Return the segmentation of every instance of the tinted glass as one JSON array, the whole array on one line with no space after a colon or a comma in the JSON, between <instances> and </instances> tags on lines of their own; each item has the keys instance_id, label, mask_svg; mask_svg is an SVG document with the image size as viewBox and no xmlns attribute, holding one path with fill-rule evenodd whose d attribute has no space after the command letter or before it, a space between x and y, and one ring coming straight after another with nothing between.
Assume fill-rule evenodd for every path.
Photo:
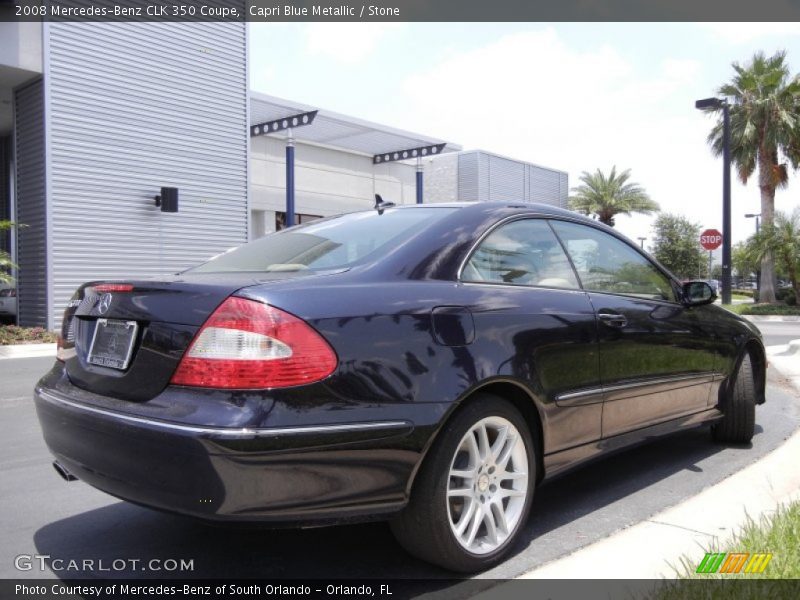
<instances>
[{"instance_id":1,"label":"tinted glass","mask_svg":"<svg viewBox=\"0 0 800 600\"><path fill-rule=\"evenodd\" d=\"M504 283L576 289L580 286L561 246L547 223L541 220L527 219L512 222L498 228L486 237L469 260L462 273L462 281Z\"/></svg>"},{"instance_id":2,"label":"tinted glass","mask_svg":"<svg viewBox=\"0 0 800 600\"><path fill-rule=\"evenodd\" d=\"M445 217L457 208L438 208L389 209L380 214L376 211L354 213L317 221L302 226L271 234L222 254L191 270L195 272L285 272L309 270L323 270L347 267L372 255L385 252L420 230Z\"/></svg>"},{"instance_id":3,"label":"tinted glass","mask_svg":"<svg viewBox=\"0 0 800 600\"><path fill-rule=\"evenodd\" d=\"M675 301L675 292L669 279L650 261L630 246L611 235L592 227L572 223L553 221L552 225L563 242L575 266L584 289L591 291L608 292L661 300Z\"/></svg>"}]
</instances>

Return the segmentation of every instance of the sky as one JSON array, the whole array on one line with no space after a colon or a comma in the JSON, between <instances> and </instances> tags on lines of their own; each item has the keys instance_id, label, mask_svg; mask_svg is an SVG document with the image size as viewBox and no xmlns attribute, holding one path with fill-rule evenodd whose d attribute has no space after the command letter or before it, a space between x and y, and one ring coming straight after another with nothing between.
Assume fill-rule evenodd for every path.
<instances>
[{"instance_id":1,"label":"sky","mask_svg":"<svg viewBox=\"0 0 800 600\"><path fill-rule=\"evenodd\" d=\"M583 171L631 169L632 180L642 185L665 212L681 214L704 228L722 228L722 161L711 154L706 138L714 120L694 108L694 100L708 97L733 76L732 62L746 63L755 51L786 51L792 73L800 72L800 23L689 23L685 24L543 23L254 23L250 25L250 84L254 90L458 143L465 149L480 149L568 172L572 188ZM747 238L756 225L743 214L760 212L760 195L755 178L744 187L734 172L732 192L733 242ZM618 217L616 228L631 238L652 237L650 216ZM776 193L776 209L789 211L800 204L800 173L791 173L789 187Z\"/></svg>"}]
</instances>

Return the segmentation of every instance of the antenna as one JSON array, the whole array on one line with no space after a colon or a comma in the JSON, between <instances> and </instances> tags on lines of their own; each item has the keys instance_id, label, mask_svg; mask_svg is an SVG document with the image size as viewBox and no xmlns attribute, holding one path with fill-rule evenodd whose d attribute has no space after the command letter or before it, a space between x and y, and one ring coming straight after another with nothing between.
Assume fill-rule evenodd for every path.
<instances>
[{"instance_id":1,"label":"antenna","mask_svg":"<svg viewBox=\"0 0 800 600\"><path fill-rule=\"evenodd\" d=\"M374 208L377 210L379 215L382 215L384 210L387 208L394 207L396 203L385 201L383 199L379 194L375 194L375 204Z\"/></svg>"}]
</instances>

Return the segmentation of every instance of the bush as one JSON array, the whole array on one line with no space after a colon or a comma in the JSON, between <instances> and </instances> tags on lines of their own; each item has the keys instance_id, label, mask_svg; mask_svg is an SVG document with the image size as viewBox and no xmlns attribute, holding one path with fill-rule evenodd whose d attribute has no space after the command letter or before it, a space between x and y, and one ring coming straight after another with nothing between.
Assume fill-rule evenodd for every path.
<instances>
[{"instance_id":1,"label":"bush","mask_svg":"<svg viewBox=\"0 0 800 600\"><path fill-rule=\"evenodd\" d=\"M735 294L752 298L753 297L756 290L748 289L732 289L732 293Z\"/></svg>"},{"instance_id":2,"label":"bush","mask_svg":"<svg viewBox=\"0 0 800 600\"><path fill-rule=\"evenodd\" d=\"M14 325L8 325L4 326L0 326L0 345L39 343L55 343L57 338L56 334L39 327L27 328Z\"/></svg>"},{"instance_id":3,"label":"bush","mask_svg":"<svg viewBox=\"0 0 800 600\"><path fill-rule=\"evenodd\" d=\"M800 315L800 307L777 304L747 304L742 306L741 310L736 312L743 315Z\"/></svg>"},{"instance_id":4,"label":"bush","mask_svg":"<svg viewBox=\"0 0 800 600\"><path fill-rule=\"evenodd\" d=\"M782 302L790 306L794 306L797 305L797 301L795 293L792 288L782 288L776 291L776 299L780 302Z\"/></svg>"}]
</instances>

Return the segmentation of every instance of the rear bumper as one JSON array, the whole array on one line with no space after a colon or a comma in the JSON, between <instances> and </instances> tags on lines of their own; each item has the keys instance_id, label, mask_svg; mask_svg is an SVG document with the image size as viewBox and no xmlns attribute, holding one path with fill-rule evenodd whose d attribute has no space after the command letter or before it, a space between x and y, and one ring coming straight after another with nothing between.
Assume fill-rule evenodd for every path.
<instances>
[{"instance_id":1,"label":"rear bumper","mask_svg":"<svg viewBox=\"0 0 800 600\"><path fill-rule=\"evenodd\" d=\"M320 422L326 412L307 411L308 424L272 424L265 417L262 423L241 425L240 408L222 402L207 426L175 415L195 415L197 406L190 406L186 389L172 394L169 387L162 395L161 404L170 407L171 419L155 418L139 403L125 403L126 410L120 410L120 401L88 394L50 373L38 385L33 396L46 443L58 462L81 480L116 497L154 508L212 520L262 521L292 525L317 524L386 516L400 510L405 504L410 483L425 446L444 410L440 405L407 405L405 412L391 409L381 418L350 420ZM231 425L225 426L226 412Z\"/></svg>"}]
</instances>

